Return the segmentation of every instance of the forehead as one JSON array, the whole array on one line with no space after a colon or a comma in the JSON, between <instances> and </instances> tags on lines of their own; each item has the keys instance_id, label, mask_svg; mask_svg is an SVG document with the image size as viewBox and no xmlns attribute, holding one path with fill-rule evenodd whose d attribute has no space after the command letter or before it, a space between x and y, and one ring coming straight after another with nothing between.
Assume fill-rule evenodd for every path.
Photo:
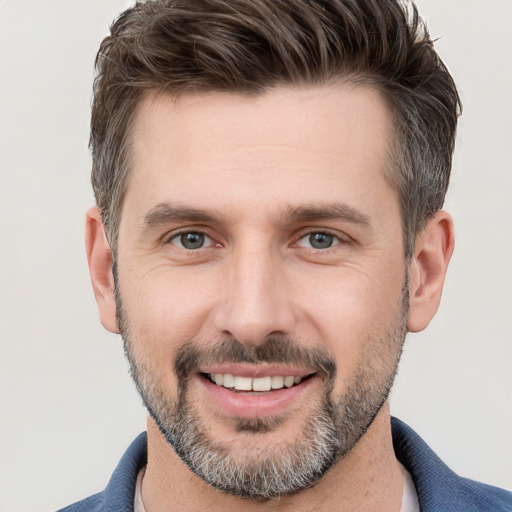
<instances>
[{"instance_id":1,"label":"forehead","mask_svg":"<svg viewBox=\"0 0 512 512\"><path fill-rule=\"evenodd\" d=\"M141 104L134 124L132 173L125 200L140 212L161 202L192 202L194 206L237 209L250 203L255 207L273 205L282 209L299 206L303 203L334 202L339 200L356 202L364 198L366 202L387 187L384 176L389 150L390 116L385 102L377 91L368 87L339 86L280 87L260 95L252 96L224 93L185 95L177 99L167 95L148 96Z\"/></svg>"}]
</instances>

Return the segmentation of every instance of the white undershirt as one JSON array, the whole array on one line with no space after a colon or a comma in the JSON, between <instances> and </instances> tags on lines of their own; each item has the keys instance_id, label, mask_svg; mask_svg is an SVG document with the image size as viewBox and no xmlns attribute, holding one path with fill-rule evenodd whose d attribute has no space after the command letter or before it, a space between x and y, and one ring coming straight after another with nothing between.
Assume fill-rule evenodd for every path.
<instances>
[{"instance_id":1,"label":"white undershirt","mask_svg":"<svg viewBox=\"0 0 512 512\"><path fill-rule=\"evenodd\" d=\"M399 464L403 477L404 487L403 492L402 503L401 507L400 512L420 512L419 504L416 489L414 483L410 474L400 462ZM144 512L143 510L140 512Z\"/></svg>"},{"instance_id":2,"label":"white undershirt","mask_svg":"<svg viewBox=\"0 0 512 512\"><path fill-rule=\"evenodd\" d=\"M404 468L402 464L399 464L403 477L403 494L400 512L420 512L418 499L415 487L411 476L408 471ZM135 491L134 506L134 512L145 512L144 504L143 504L141 492L142 482L145 472L145 468L142 468L138 474Z\"/></svg>"},{"instance_id":3,"label":"white undershirt","mask_svg":"<svg viewBox=\"0 0 512 512\"><path fill-rule=\"evenodd\" d=\"M143 504L141 492L142 482L145 472L145 466L139 471L136 483L134 502L134 512L145 512L144 504Z\"/></svg>"}]
</instances>

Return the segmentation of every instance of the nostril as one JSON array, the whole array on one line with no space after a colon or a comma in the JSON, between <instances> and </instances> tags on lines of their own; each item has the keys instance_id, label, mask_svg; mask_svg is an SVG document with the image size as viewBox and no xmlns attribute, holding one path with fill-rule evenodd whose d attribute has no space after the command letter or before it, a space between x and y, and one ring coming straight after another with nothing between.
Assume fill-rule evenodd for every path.
<instances>
[{"instance_id":1,"label":"nostril","mask_svg":"<svg viewBox=\"0 0 512 512\"><path fill-rule=\"evenodd\" d=\"M257 346L263 344L265 340L272 337L276 338L290 336L294 329L295 323L295 317L293 313L287 306L277 304L266 310L254 311L252 315L246 312L224 310L218 312L214 325L217 330L223 337L236 339L241 343L248 346Z\"/></svg>"}]
</instances>

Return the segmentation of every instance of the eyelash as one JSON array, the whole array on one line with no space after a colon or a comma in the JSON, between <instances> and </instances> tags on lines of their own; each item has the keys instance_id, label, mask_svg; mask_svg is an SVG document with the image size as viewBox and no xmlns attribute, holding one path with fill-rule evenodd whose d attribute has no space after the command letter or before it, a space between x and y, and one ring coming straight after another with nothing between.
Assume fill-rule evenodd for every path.
<instances>
[{"instance_id":1,"label":"eyelash","mask_svg":"<svg viewBox=\"0 0 512 512\"><path fill-rule=\"evenodd\" d=\"M311 230L302 234L291 246L301 247L307 250L312 251L326 252L349 241L344 238L327 230ZM200 229L186 229L173 234L169 237L167 239L166 243L171 244L188 251L194 252L200 249L205 249L213 245L221 246L220 244L216 244L214 240L207 232ZM209 239L211 243L207 246L202 245L196 248L184 247L182 242L180 245L173 243L174 240L177 240L184 235L199 235ZM319 235L327 237L332 237L333 241L332 245L323 248L315 247L306 247L300 244L301 241L314 235Z\"/></svg>"},{"instance_id":2,"label":"eyelash","mask_svg":"<svg viewBox=\"0 0 512 512\"><path fill-rule=\"evenodd\" d=\"M327 230L311 230L302 234L293 245L301 247L307 250L312 251L326 252L337 247L338 246L347 243L347 239L337 234L331 232ZM332 237L333 241L332 245L323 248L313 247L307 247L300 245L301 241L302 241L313 236L314 235L319 235L327 237Z\"/></svg>"},{"instance_id":3,"label":"eyelash","mask_svg":"<svg viewBox=\"0 0 512 512\"><path fill-rule=\"evenodd\" d=\"M167 243L174 245L173 241L178 239L184 235L201 235L209 240L215 244L213 238L208 235L208 233L200 229L186 229L173 234L167 238L166 244ZM206 247L200 247L197 249L191 249L184 247L180 247L186 250L193 251L204 248Z\"/></svg>"}]
</instances>

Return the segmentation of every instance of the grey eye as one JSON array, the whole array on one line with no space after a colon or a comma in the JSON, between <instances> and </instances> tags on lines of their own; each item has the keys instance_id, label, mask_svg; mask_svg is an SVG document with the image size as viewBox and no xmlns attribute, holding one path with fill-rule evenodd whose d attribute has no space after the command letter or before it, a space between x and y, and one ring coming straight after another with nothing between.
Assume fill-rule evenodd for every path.
<instances>
[{"instance_id":1,"label":"grey eye","mask_svg":"<svg viewBox=\"0 0 512 512\"><path fill-rule=\"evenodd\" d=\"M182 248L189 250L193 250L202 248L206 246L211 245L212 241L208 236L203 233L199 232L187 232L175 235L171 240L171 243L176 246Z\"/></svg>"},{"instance_id":2,"label":"grey eye","mask_svg":"<svg viewBox=\"0 0 512 512\"><path fill-rule=\"evenodd\" d=\"M315 233L310 235L309 236L309 241L312 247L318 249L323 249L331 247L335 238L331 235L322 233Z\"/></svg>"},{"instance_id":3,"label":"grey eye","mask_svg":"<svg viewBox=\"0 0 512 512\"><path fill-rule=\"evenodd\" d=\"M306 235L301 238L298 243L299 247L303 247L317 249L328 249L340 243L338 238L336 236L329 233L318 232L314 232Z\"/></svg>"}]
</instances>

